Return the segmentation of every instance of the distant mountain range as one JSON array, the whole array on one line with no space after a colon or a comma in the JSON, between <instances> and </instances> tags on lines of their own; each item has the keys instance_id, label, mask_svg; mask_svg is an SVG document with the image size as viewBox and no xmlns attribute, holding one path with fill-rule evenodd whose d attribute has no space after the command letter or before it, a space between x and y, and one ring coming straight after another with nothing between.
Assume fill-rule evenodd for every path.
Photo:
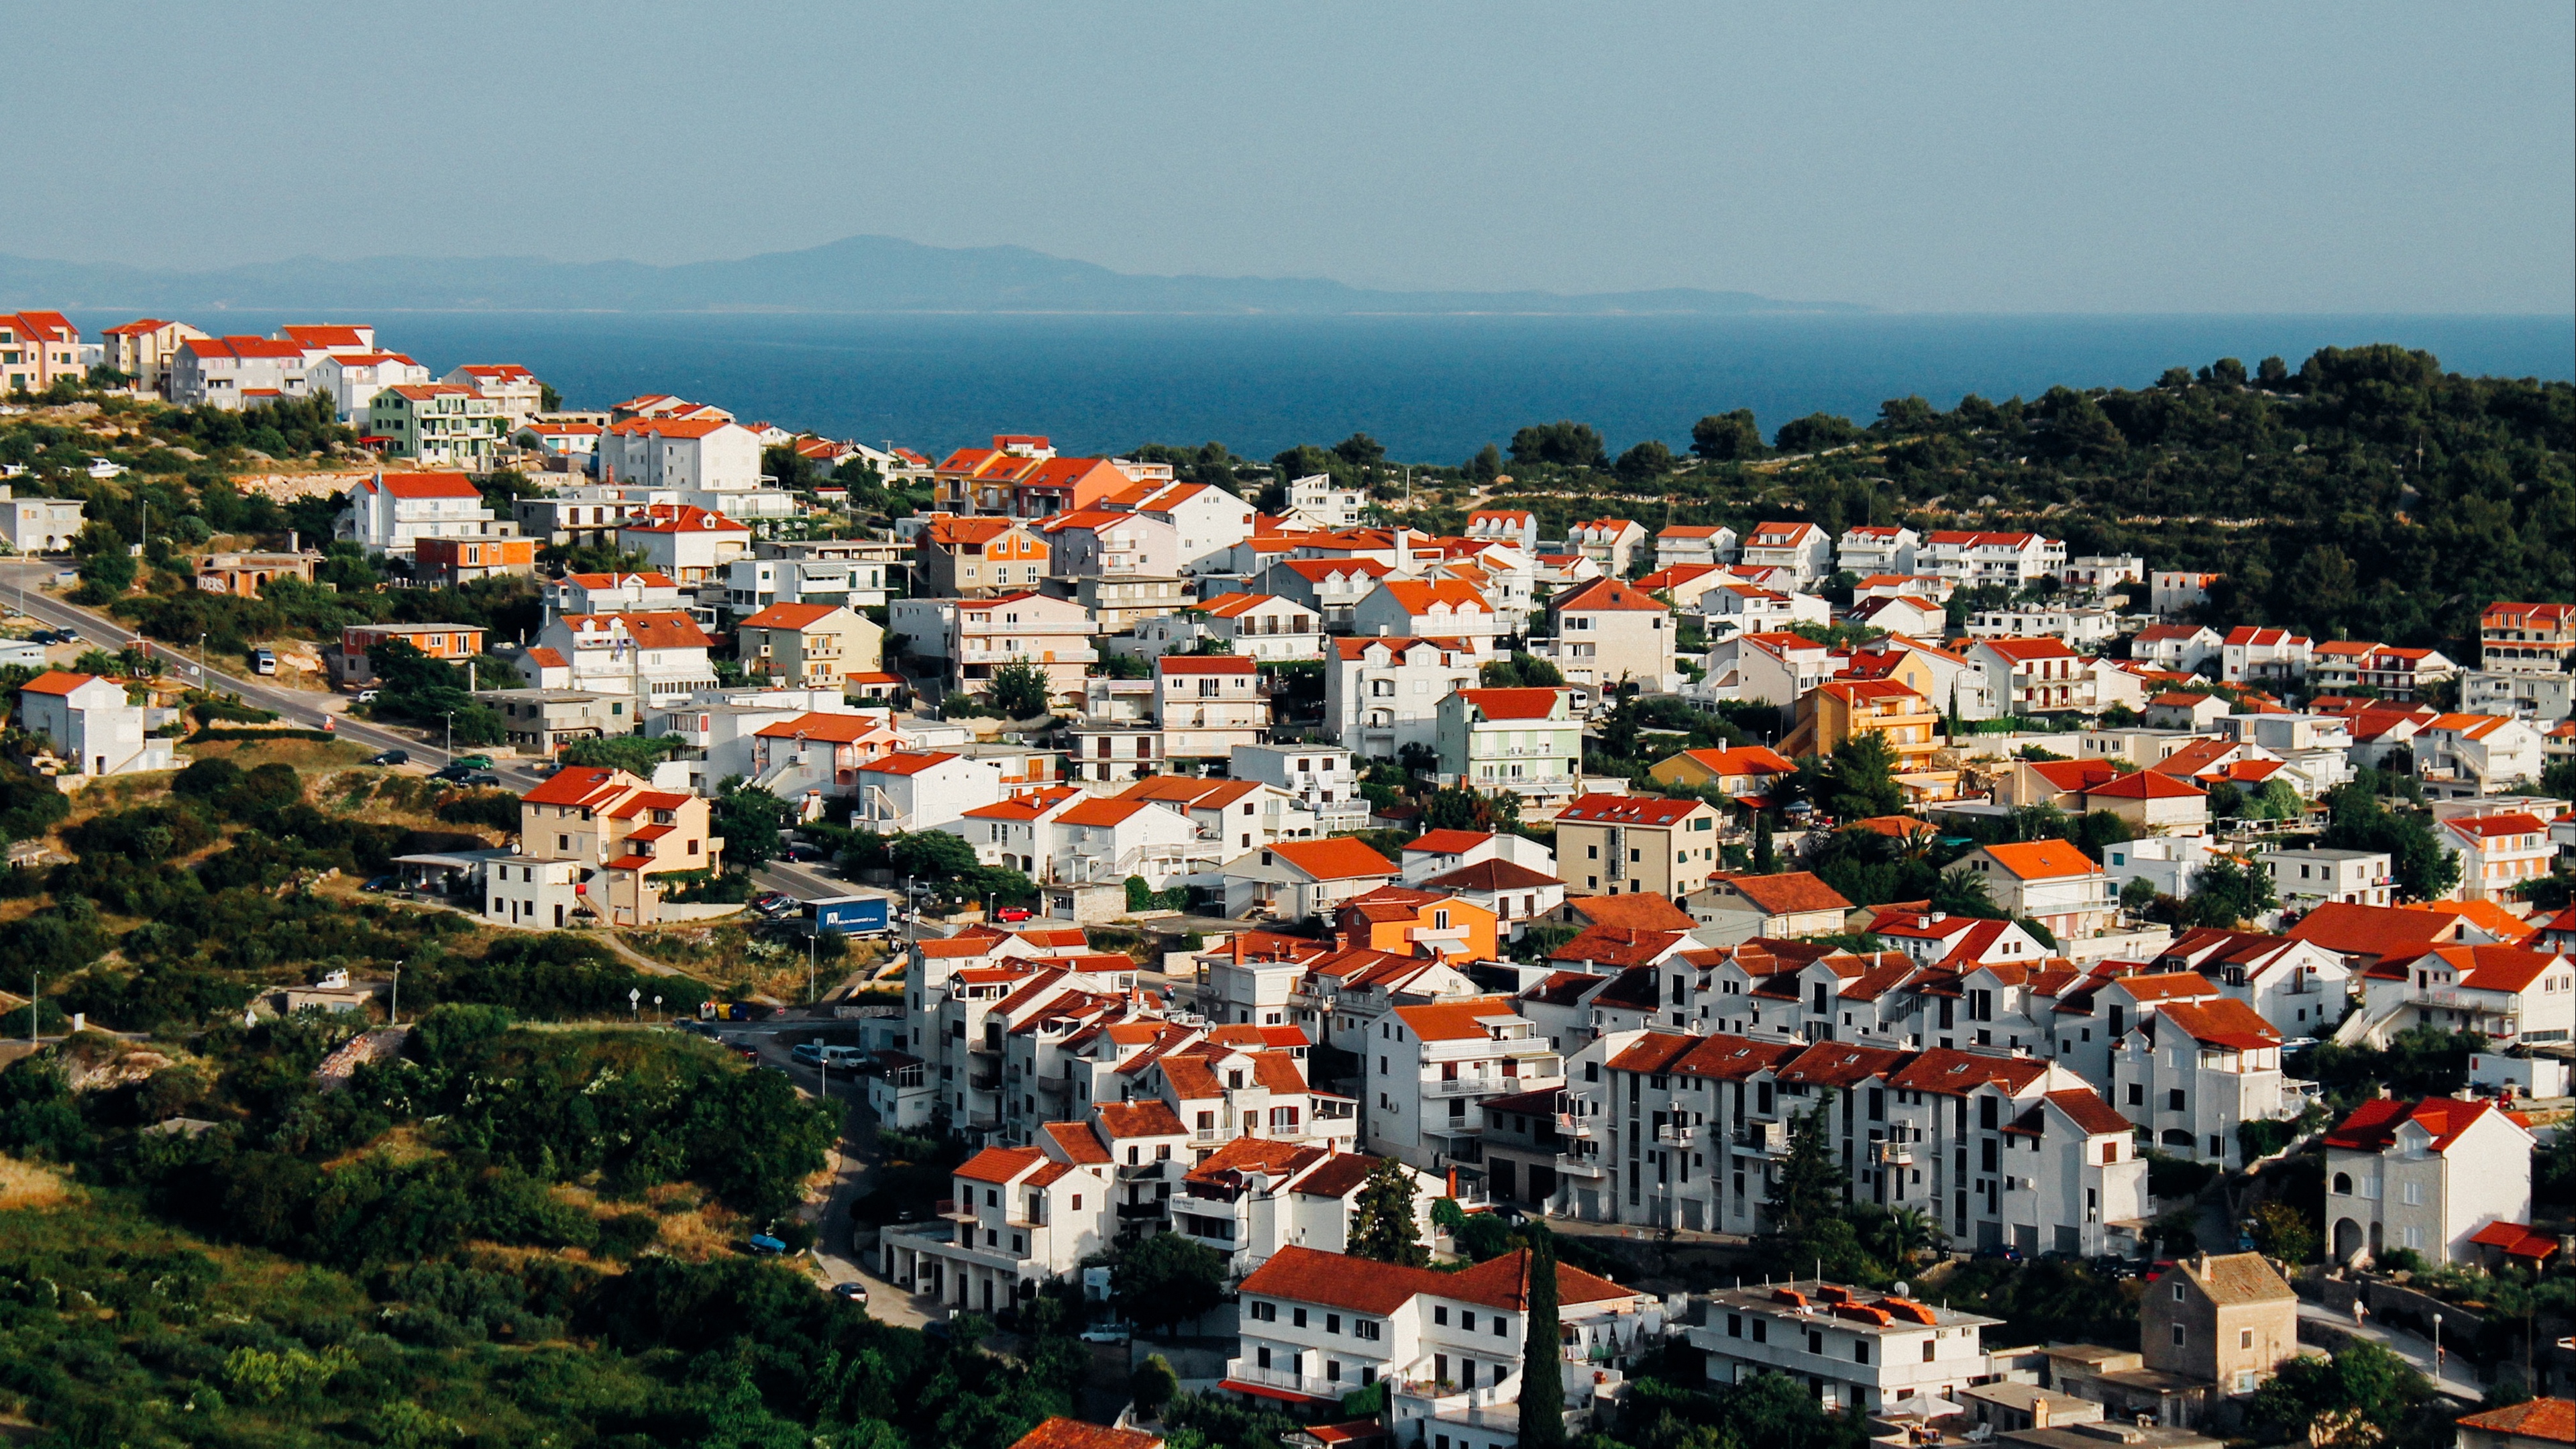
<instances>
[{"instance_id":1,"label":"distant mountain range","mask_svg":"<svg viewBox=\"0 0 2576 1449\"><path fill-rule=\"evenodd\" d=\"M217 310L373 309L378 311L1225 314L1346 315L1389 314L1725 315L1783 312L1863 312L1852 304L1787 302L1748 293L1681 289L1592 294L1375 291L1317 279L1135 275L1017 247L939 248L884 236L856 236L806 250L663 267L631 262L566 263L527 257L457 258L383 257L344 261L304 258L195 272L0 256L0 305L88 311L127 309L154 314Z\"/></svg>"}]
</instances>

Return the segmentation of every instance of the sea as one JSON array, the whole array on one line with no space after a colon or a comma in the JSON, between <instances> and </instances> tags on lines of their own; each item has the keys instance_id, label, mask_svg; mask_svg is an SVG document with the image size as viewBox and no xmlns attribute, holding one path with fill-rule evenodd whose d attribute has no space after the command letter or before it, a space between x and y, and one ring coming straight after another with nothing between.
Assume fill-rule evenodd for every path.
<instances>
[{"instance_id":1,"label":"sea","mask_svg":"<svg viewBox=\"0 0 2576 1449\"><path fill-rule=\"evenodd\" d=\"M1569 418L1598 428L1614 451L1648 438L1684 450L1694 420L1749 407L1764 430L1817 411L1869 421L1883 400L1917 394L1946 409L1965 394L2034 396L2053 385L2146 387L2168 367L2279 355L2294 367L2315 348L2389 342L2433 352L2453 372L2576 379L2576 316L2465 316L1774 314L1723 317L914 315L542 313L273 314L223 311L188 319L212 332L266 334L285 322L374 322L380 345L409 354L440 374L459 363L522 363L556 386L568 406L598 408L640 393L672 393L797 430L936 454L1001 432L1046 434L1065 453L1114 453L1145 443L1222 443L1247 458L1367 432L1397 461L1455 464L1528 424ZM132 318L76 315L85 333Z\"/></svg>"}]
</instances>

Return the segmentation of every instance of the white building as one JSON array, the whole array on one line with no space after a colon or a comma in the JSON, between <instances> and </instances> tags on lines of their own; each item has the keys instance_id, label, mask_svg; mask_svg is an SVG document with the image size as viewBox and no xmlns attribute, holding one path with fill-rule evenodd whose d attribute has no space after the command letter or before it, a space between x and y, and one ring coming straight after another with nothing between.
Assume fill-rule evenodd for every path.
<instances>
[{"instance_id":1,"label":"white building","mask_svg":"<svg viewBox=\"0 0 2576 1449\"><path fill-rule=\"evenodd\" d=\"M542 627L533 650L551 650L564 661L564 680L540 679L541 686L625 696L635 701L639 710L656 709L685 700L698 690L716 688L718 681L707 653L712 641L686 613L631 612L622 614L561 614Z\"/></svg>"},{"instance_id":2,"label":"white building","mask_svg":"<svg viewBox=\"0 0 2576 1449\"><path fill-rule=\"evenodd\" d=\"M744 556L750 548L751 528L723 514L690 504L655 504L620 518L616 528L617 548L642 555L646 567L687 583L703 583L719 578L730 563Z\"/></svg>"},{"instance_id":3,"label":"white building","mask_svg":"<svg viewBox=\"0 0 2576 1449\"><path fill-rule=\"evenodd\" d=\"M1364 488L1339 484L1331 475L1319 474L1291 480L1287 488L1288 520L1318 530L1333 530L1358 527L1363 510L1368 506L1368 495Z\"/></svg>"},{"instance_id":4,"label":"white building","mask_svg":"<svg viewBox=\"0 0 2576 1449\"><path fill-rule=\"evenodd\" d=\"M1518 1250L1455 1273L1440 1273L1287 1246L1241 1283L1240 1356L1227 1362L1221 1389L1321 1408L1337 1406L1344 1395L1382 1381L1390 1383L1386 1421L1403 1444L1485 1446L1516 1442L1520 1400L1526 1392L1554 1393L1561 1408L1588 1405L1595 1391L1595 1363L1651 1346L1665 1332L1658 1301L1560 1263L1555 1267L1562 1347L1554 1386L1523 1383L1529 1271L1527 1250Z\"/></svg>"},{"instance_id":5,"label":"white building","mask_svg":"<svg viewBox=\"0 0 2576 1449\"><path fill-rule=\"evenodd\" d=\"M204 405L236 410L305 394L307 369L320 355L297 343L249 336L201 337L183 339L170 360L170 399L181 407Z\"/></svg>"},{"instance_id":6,"label":"white building","mask_svg":"<svg viewBox=\"0 0 2576 1449\"><path fill-rule=\"evenodd\" d=\"M1183 576L1211 571L1254 531L1256 514L1251 504L1230 491L1209 485L1191 483L1149 482L1106 498L1101 505L1155 518L1172 526L1176 533L1178 569Z\"/></svg>"},{"instance_id":7,"label":"white building","mask_svg":"<svg viewBox=\"0 0 2576 1449\"><path fill-rule=\"evenodd\" d=\"M2236 1129L2245 1122L2289 1118L2303 1110L2307 1100L2281 1075L2281 1034L2242 999L2224 998L2167 1002L2123 1031L2115 1020L2110 1024L2117 1038L2106 1077L2106 1094L2166 1152L2228 1166L2242 1165Z\"/></svg>"},{"instance_id":8,"label":"white building","mask_svg":"<svg viewBox=\"0 0 2576 1449\"><path fill-rule=\"evenodd\" d=\"M2576 970L2563 952L2498 945L2446 945L2415 953L2402 950L2376 963L2363 974L2363 1007L2338 1040L2350 1037L2377 1045L2414 1027L2481 1033L2500 1049L2520 1045L2568 1044L2576 1027Z\"/></svg>"},{"instance_id":9,"label":"white building","mask_svg":"<svg viewBox=\"0 0 2576 1449\"><path fill-rule=\"evenodd\" d=\"M2314 641L2280 628L2241 626L2230 631L2221 641L2221 681L2269 687L2296 683L2308 676Z\"/></svg>"},{"instance_id":10,"label":"white building","mask_svg":"<svg viewBox=\"0 0 2576 1449\"><path fill-rule=\"evenodd\" d=\"M176 765L174 741L147 737L144 707L128 703L125 688L110 679L49 669L20 687L18 715L21 728L46 738L57 756L73 766L72 774L94 779L110 775L174 769Z\"/></svg>"},{"instance_id":11,"label":"white building","mask_svg":"<svg viewBox=\"0 0 2576 1449\"><path fill-rule=\"evenodd\" d=\"M1920 556L1922 567L1963 587L1998 585L2017 590L2044 578L2054 578L2065 566L2064 542L2025 532L1936 531L1926 536Z\"/></svg>"},{"instance_id":12,"label":"white building","mask_svg":"<svg viewBox=\"0 0 2576 1449\"><path fill-rule=\"evenodd\" d=\"M1664 529L1655 536L1657 569L1686 565L1722 566L1736 563L1740 553L1737 535L1733 529L1720 525L1676 525Z\"/></svg>"},{"instance_id":13,"label":"white building","mask_svg":"<svg viewBox=\"0 0 2576 1449\"><path fill-rule=\"evenodd\" d=\"M1387 578L1353 607L1352 628L1361 636L1471 641L1471 647L1487 648L1502 629L1494 609L1477 588L1460 581Z\"/></svg>"},{"instance_id":14,"label":"white building","mask_svg":"<svg viewBox=\"0 0 2576 1449\"><path fill-rule=\"evenodd\" d=\"M1183 608L1180 612L1139 622L1133 632L1133 652L1150 656L1193 651L1204 639L1223 643L1233 654L1256 660L1320 659L1323 646L1322 618L1314 609L1291 600L1259 593L1233 593ZM1131 652L1115 642L1113 652Z\"/></svg>"},{"instance_id":15,"label":"white building","mask_svg":"<svg viewBox=\"0 0 2576 1449\"><path fill-rule=\"evenodd\" d=\"M1538 545L1536 515L1528 510L1478 510L1470 513L1464 536L1473 541L1491 541L1507 543L1527 553L1534 553Z\"/></svg>"},{"instance_id":16,"label":"white building","mask_svg":"<svg viewBox=\"0 0 2576 1449\"><path fill-rule=\"evenodd\" d=\"M1488 654L1459 642L1412 638L1336 638L1326 659L1324 734L1362 759L1395 759L1406 744L1436 751L1438 702L1459 688L1474 686Z\"/></svg>"},{"instance_id":17,"label":"white building","mask_svg":"<svg viewBox=\"0 0 2576 1449\"><path fill-rule=\"evenodd\" d=\"M2435 1097L2412 1102L2384 1098L2364 1103L2326 1135L2326 1225L2331 1262L2360 1263L2392 1250L2410 1249L2432 1265L2478 1261L2472 1240L2492 1224L2530 1224L2533 1135L2492 1102Z\"/></svg>"},{"instance_id":18,"label":"white building","mask_svg":"<svg viewBox=\"0 0 2576 1449\"><path fill-rule=\"evenodd\" d=\"M2257 860L2272 876L2275 894L2285 909L2303 912L2329 902L2387 907L2394 886L2392 860L2388 853L2269 845L2259 850Z\"/></svg>"},{"instance_id":19,"label":"white building","mask_svg":"<svg viewBox=\"0 0 2576 1449\"><path fill-rule=\"evenodd\" d=\"M632 417L611 426L598 442L596 467L602 482L624 482L710 493L745 493L760 488L760 444L750 430L725 418L681 418Z\"/></svg>"},{"instance_id":20,"label":"white building","mask_svg":"<svg viewBox=\"0 0 2576 1449\"><path fill-rule=\"evenodd\" d=\"M1953 862L1944 873L1976 879L1986 887L1989 897L2013 917L2036 919L2062 943L2100 933L2110 925L2117 895L2110 877L2073 845L2060 839L1980 846Z\"/></svg>"},{"instance_id":21,"label":"white building","mask_svg":"<svg viewBox=\"0 0 2576 1449\"><path fill-rule=\"evenodd\" d=\"M0 485L0 532L13 552L26 554L68 550L85 524L84 503L76 499L16 497L10 485Z\"/></svg>"},{"instance_id":22,"label":"white building","mask_svg":"<svg viewBox=\"0 0 2576 1449\"><path fill-rule=\"evenodd\" d=\"M1830 1410L1884 1411L1905 1398L1943 1400L1993 1376L1981 1332L2002 1320L1786 1274L1786 1287L1717 1290L1694 1302L1688 1341L1706 1354L1706 1371L1713 1387L1748 1381L1762 1373L1780 1373L1813 1390Z\"/></svg>"},{"instance_id":23,"label":"white building","mask_svg":"<svg viewBox=\"0 0 2576 1449\"><path fill-rule=\"evenodd\" d=\"M891 753L860 766L856 777L852 826L886 835L901 831L935 829L966 817L968 811L997 802L1004 795L999 766L945 751Z\"/></svg>"},{"instance_id":24,"label":"white building","mask_svg":"<svg viewBox=\"0 0 2576 1449\"><path fill-rule=\"evenodd\" d=\"M1838 570L1865 577L1880 574L1913 575L1916 571L1921 538L1914 530L1898 526L1861 525L1847 528L1836 544L1836 563Z\"/></svg>"},{"instance_id":25,"label":"white building","mask_svg":"<svg viewBox=\"0 0 2576 1449\"><path fill-rule=\"evenodd\" d=\"M2539 779L2544 767L2541 731L2522 720L2491 715L2444 714L2421 726L2412 740L2416 776L2430 798L2459 799L2508 793Z\"/></svg>"},{"instance_id":26,"label":"white building","mask_svg":"<svg viewBox=\"0 0 2576 1449\"><path fill-rule=\"evenodd\" d=\"M1233 779L1264 784L1280 790L1304 804L1313 813L1317 830L1328 834L1365 828L1372 807L1359 788L1358 767L1351 751L1340 746L1316 744L1238 744L1230 752L1228 774Z\"/></svg>"},{"instance_id":27,"label":"white building","mask_svg":"<svg viewBox=\"0 0 2576 1449\"><path fill-rule=\"evenodd\" d=\"M1748 567L1778 567L1793 570L1800 587L1833 573L1833 538L1814 524L1765 521L1743 537L1739 561Z\"/></svg>"},{"instance_id":28,"label":"white building","mask_svg":"<svg viewBox=\"0 0 2576 1449\"><path fill-rule=\"evenodd\" d=\"M1168 519L1149 513L1095 507L1056 515L1039 525L1051 544L1050 571L1053 577L1067 580L1091 577L1115 579L1179 577L1182 562L1179 531Z\"/></svg>"},{"instance_id":29,"label":"white building","mask_svg":"<svg viewBox=\"0 0 2576 1449\"><path fill-rule=\"evenodd\" d=\"M353 426L366 427L371 402L379 391L391 387L425 385L431 381L428 369L404 354L388 353L328 354L308 372L308 387L313 394L332 398L340 420Z\"/></svg>"},{"instance_id":30,"label":"white building","mask_svg":"<svg viewBox=\"0 0 2576 1449\"><path fill-rule=\"evenodd\" d=\"M496 404L512 431L531 423L543 409L544 385L530 370L515 364L467 364L454 368L441 381L471 388Z\"/></svg>"},{"instance_id":31,"label":"white building","mask_svg":"<svg viewBox=\"0 0 2576 1449\"><path fill-rule=\"evenodd\" d=\"M335 531L335 539L359 543L371 554L409 556L420 538L480 539L517 536L517 523L498 521L471 480L462 473L379 473L349 489Z\"/></svg>"},{"instance_id":32,"label":"white building","mask_svg":"<svg viewBox=\"0 0 2576 1449\"><path fill-rule=\"evenodd\" d=\"M2342 955L2321 946L2284 936L2195 927L2161 948L2151 964L2156 972L2194 971L2217 985L2227 998L2247 1003L2286 1039L2316 1038L2343 1019L2348 1005L2352 972Z\"/></svg>"},{"instance_id":33,"label":"white building","mask_svg":"<svg viewBox=\"0 0 2576 1449\"><path fill-rule=\"evenodd\" d=\"M1488 794L1509 793L1532 802L1564 801L1578 793L1581 783L1582 727L1570 712L1571 691L1561 688L1460 688L1437 705L1436 731L1439 771L1444 782Z\"/></svg>"},{"instance_id":34,"label":"white building","mask_svg":"<svg viewBox=\"0 0 2576 1449\"><path fill-rule=\"evenodd\" d=\"M1565 1059L1529 1020L1515 1013L1511 999L1497 996L1394 1008L1378 1021L1363 1054L1362 1140L1372 1149L1432 1171L1475 1159L1484 1126L1482 1099L1563 1086Z\"/></svg>"}]
</instances>

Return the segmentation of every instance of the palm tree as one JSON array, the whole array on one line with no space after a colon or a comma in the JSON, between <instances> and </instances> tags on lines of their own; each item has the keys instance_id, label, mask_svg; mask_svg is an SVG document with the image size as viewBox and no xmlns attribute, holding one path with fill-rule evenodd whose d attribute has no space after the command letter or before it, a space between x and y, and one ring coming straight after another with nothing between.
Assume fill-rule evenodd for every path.
<instances>
[{"instance_id":1,"label":"palm tree","mask_svg":"<svg viewBox=\"0 0 2576 1449\"><path fill-rule=\"evenodd\" d=\"M1892 1212L1883 1230L1886 1247L1895 1266L1901 1269L1910 1266L1918 1257L1935 1252L1947 1238L1935 1220L1918 1208L1900 1207Z\"/></svg>"}]
</instances>

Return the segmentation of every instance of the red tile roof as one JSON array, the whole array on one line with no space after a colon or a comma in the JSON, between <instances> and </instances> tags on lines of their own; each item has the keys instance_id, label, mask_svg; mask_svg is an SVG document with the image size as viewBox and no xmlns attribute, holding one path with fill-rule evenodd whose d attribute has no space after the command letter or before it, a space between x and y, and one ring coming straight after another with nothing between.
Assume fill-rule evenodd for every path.
<instances>
[{"instance_id":1,"label":"red tile roof","mask_svg":"<svg viewBox=\"0 0 2576 1449\"><path fill-rule=\"evenodd\" d=\"M1724 884L1745 896L1769 916L1830 910L1849 911L1854 905L1811 872L1784 872L1767 875L1740 875L1723 877Z\"/></svg>"},{"instance_id":2,"label":"red tile roof","mask_svg":"<svg viewBox=\"0 0 2576 1449\"><path fill-rule=\"evenodd\" d=\"M1984 852L2006 871L2023 880L2052 879L2095 874L2099 869L2079 848L2064 840L2052 839L2030 842L1997 844L1983 847Z\"/></svg>"},{"instance_id":3,"label":"red tile roof","mask_svg":"<svg viewBox=\"0 0 2576 1449\"><path fill-rule=\"evenodd\" d=\"M2292 939L2309 942L2343 954L2385 958L2417 955L2444 941L2458 938L2457 918L2394 908L2335 902L2318 905L2285 933Z\"/></svg>"},{"instance_id":4,"label":"red tile roof","mask_svg":"<svg viewBox=\"0 0 2576 1449\"><path fill-rule=\"evenodd\" d=\"M1703 801L1695 799L1674 799L1658 796L1637 796L1593 793L1581 796L1559 813L1558 822L1591 823L1668 827L1693 813L1708 808Z\"/></svg>"},{"instance_id":5,"label":"red tile roof","mask_svg":"<svg viewBox=\"0 0 2576 1449\"><path fill-rule=\"evenodd\" d=\"M1632 893L1623 895L1569 897L1565 903L1569 910L1595 926L1615 926L1627 929L1686 932L1695 928L1699 923L1664 896L1652 893Z\"/></svg>"},{"instance_id":6,"label":"red tile roof","mask_svg":"<svg viewBox=\"0 0 2576 1449\"><path fill-rule=\"evenodd\" d=\"M1585 612L1605 610L1669 613L1669 607L1649 594L1607 578L1590 581L1549 601L1549 609L1560 614L1568 611Z\"/></svg>"},{"instance_id":7,"label":"red tile roof","mask_svg":"<svg viewBox=\"0 0 2576 1449\"><path fill-rule=\"evenodd\" d=\"M1164 1442L1161 1437L1144 1431L1098 1425L1063 1416L1051 1416L1012 1444L1011 1449L1156 1449Z\"/></svg>"},{"instance_id":8,"label":"red tile roof","mask_svg":"<svg viewBox=\"0 0 2576 1449\"><path fill-rule=\"evenodd\" d=\"M2129 1135L2135 1126L2097 1092L2088 1087L2046 1093L2046 1100L2062 1109L2079 1129L2090 1135Z\"/></svg>"},{"instance_id":9,"label":"red tile roof","mask_svg":"<svg viewBox=\"0 0 2576 1449\"><path fill-rule=\"evenodd\" d=\"M1341 837L1301 841L1281 841L1265 848L1272 856L1318 881L1356 879L1377 876L1393 877L1401 873L1398 867L1359 840Z\"/></svg>"},{"instance_id":10,"label":"red tile roof","mask_svg":"<svg viewBox=\"0 0 2576 1449\"><path fill-rule=\"evenodd\" d=\"M89 674L56 670L47 670L20 687L21 692L48 695L66 695L99 678Z\"/></svg>"},{"instance_id":11,"label":"red tile roof","mask_svg":"<svg viewBox=\"0 0 2576 1449\"><path fill-rule=\"evenodd\" d=\"M977 1182L1005 1185L1047 1160L1037 1149L1018 1147L987 1147L952 1170L951 1176Z\"/></svg>"},{"instance_id":12,"label":"red tile roof","mask_svg":"<svg viewBox=\"0 0 2576 1449\"><path fill-rule=\"evenodd\" d=\"M2246 1002L2226 997L2214 1000L2172 1003L2162 1008L2161 1017L2198 1042L2241 1050L2279 1046L2282 1036Z\"/></svg>"},{"instance_id":13,"label":"red tile roof","mask_svg":"<svg viewBox=\"0 0 2576 1449\"><path fill-rule=\"evenodd\" d=\"M2326 1146L2350 1150L2379 1152L2394 1142L2399 1126L2411 1120L2431 1134L2433 1151L2443 1151L2494 1106L2490 1101L2431 1097L2411 1103L2389 1097L2364 1102L2325 1135Z\"/></svg>"},{"instance_id":14,"label":"red tile roof","mask_svg":"<svg viewBox=\"0 0 2576 1449\"><path fill-rule=\"evenodd\" d=\"M1545 719L1553 714L1558 703L1568 696L1561 688L1481 688L1456 690L1458 697L1482 712L1486 719Z\"/></svg>"}]
</instances>

